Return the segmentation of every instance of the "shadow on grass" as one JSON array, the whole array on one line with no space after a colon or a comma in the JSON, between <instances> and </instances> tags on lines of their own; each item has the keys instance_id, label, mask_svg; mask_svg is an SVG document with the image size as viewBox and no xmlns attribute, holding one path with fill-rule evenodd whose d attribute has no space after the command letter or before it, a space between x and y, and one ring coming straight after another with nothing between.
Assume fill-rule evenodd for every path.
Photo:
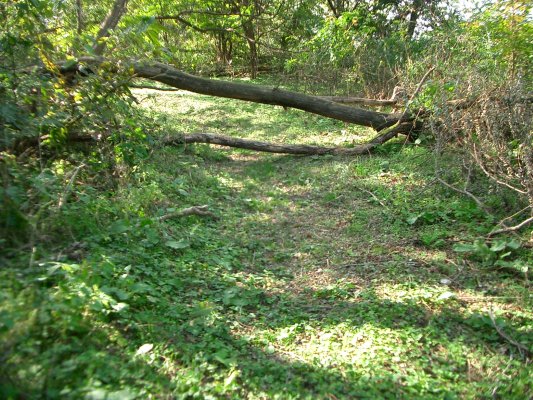
<instances>
[{"instance_id":1,"label":"shadow on grass","mask_svg":"<svg viewBox=\"0 0 533 400\"><path fill-rule=\"evenodd\" d=\"M111 314L109 318L89 320L50 298L37 299L37 303L48 302L40 312L42 316L62 312L52 329L44 317L31 329L42 329L41 345L29 342L36 336L17 338L21 344L2 355L5 363L2 369L3 391L7 398L69 397L85 394L92 398L128 398L136 393L142 397L152 395L164 398L206 396L241 398L252 396L268 398L442 398L444 393L461 395L465 387L455 387L458 377L467 373L469 357L498 355L503 349L517 357L516 351L494 328L485 315L463 315L455 307L440 307L438 313L413 300L394 301L378 297L373 287L356 291L352 288L340 293L302 287L300 293L271 291L256 287L254 281L241 278L247 267L234 268L223 261L224 251L213 251L205 246L185 251L172 260L168 254L124 251L135 247L118 242L104 248L94 249L93 259L113 260L113 280L101 281L102 291L109 295L127 297L130 308L123 313ZM17 362L29 357L39 358L47 354L47 362L36 370L33 378L17 371ZM506 334L523 340L523 334L502 318ZM330 359L328 345L334 355L337 350L359 354ZM84 273L71 282L73 290L86 281L88 275ZM323 346L308 355L305 350L313 341ZM121 277L126 270L132 282L121 286ZM450 356L458 347L471 355ZM470 385L482 380L489 387L492 382L478 376ZM102 268L95 262L87 266L92 270ZM341 325L341 332L353 332L345 337L335 329ZM141 344L153 346L143 353ZM321 332L334 334L322 338Z\"/></svg>"},{"instance_id":2,"label":"shadow on grass","mask_svg":"<svg viewBox=\"0 0 533 400\"><path fill-rule=\"evenodd\" d=\"M169 293L168 303L183 308L180 312L146 308L141 311L142 318L128 335L133 342L149 342L174 364L166 375L168 390L174 393L218 393L240 398L253 394L271 398L440 398L445 392L460 394L460 389L454 387L454 378L446 374L467 374L467 358L444 356L459 346L470 353L496 354L504 348L511 353L516 351L495 330L486 317L479 315L463 316L451 307L444 307L437 314L415 301L396 302L378 297L372 289L361 292L351 301L334 298L325 299L320 291L305 290L305 294L273 293L217 277L217 271L203 277L201 273L194 278L189 270L182 275L188 284L182 286L183 298L171 298L178 295ZM360 352L361 359L328 360L329 354L323 350L304 360L298 359L298 346L304 347L315 329L330 331L341 324L367 336L378 330L384 336L373 344L378 350L368 348ZM341 335L336 344L348 350L364 345L364 341L344 343ZM260 343L264 338L253 338L254 329L274 335L268 342ZM290 337L274 336L286 328L295 328L297 333ZM288 354L279 349L292 340L295 352ZM521 337L508 323L505 331L513 337ZM152 319L159 322L146 329L143 325L149 326ZM249 336L237 332L252 329ZM364 364L374 358L375 365ZM324 339L332 347L336 342ZM398 348L402 353L395 351L394 339Z\"/></svg>"},{"instance_id":3,"label":"shadow on grass","mask_svg":"<svg viewBox=\"0 0 533 400\"><path fill-rule=\"evenodd\" d=\"M67 297L59 299L48 293L34 304L36 309L47 303L31 329L39 329L39 335L11 339L19 342L1 356L6 362L1 375L13 397L73 397L88 393L95 398L125 398L136 393L141 397L180 398L315 398L441 398L465 395L466 385L480 383L481 397L488 397L497 383L485 375L466 379L460 378L469 372L469 359L478 356L507 358L507 354L517 355L516 349L495 330L488 316L464 313L459 302L432 308L414 300L395 301L378 296L375 285L364 288L323 288L301 287L294 291L265 290L261 281L268 272L285 280L281 264L269 259L262 268L249 269L242 260L249 252L237 238L237 228L251 226L233 221L210 224L193 218L179 224L162 226L163 234L173 237L186 230L205 231L181 250L144 246L146 237L133 231L123 232L94 247L86 271L70 281L50 282L50 288L68 286ZM237 162L224 160L220 165L244 169L252 180L265 187L272 187L279 178L277 172L280 165L290 180L310 165L291 156L267 161ZM92 282L95 293L124 299L129 309L91 320L91 312L75 301L89 289L82 285L90 274L100 274L101 260L112 260L110 275L98 275ZM196 171L191 175L203 196L194 199L216 198L221 208L229 208L235 218L246 212L227 187L209 171ZM422 271L404 262L414 257L406 249L397 257L394 271L382 270L389 283L412 278L412 284L420 287L436 283L430 271ZM276 221L267 218L252 236L283 234L285 225L293 220L280 218ZM332 182L326 180L306 189L314 202ZM503 317L501 322L509 336L522 340L527 338ZM320 207L327 214L329 207L315 203L302 211L317 213ZM363 278L370 272L366 266L350 272ZM17 363L23 359L30 363L24 372L16 371ZM248 197L257 193L244 187L239 194ZM30 362L46 354L46 365ZM56 318L61 324L53 329L48 318ZM290 214L291 208L283 205L276 211ZM315 168L323 168L328 162L320 161ZM30 388L20 386L24 382L33 382ZM314 172L305 171L304 182ZM74 305L75 314L69 311L68 305ZM282 195L291 200L292 193ZM345 277L337 272L336 278Z\"/></svg>"}]
</instances>

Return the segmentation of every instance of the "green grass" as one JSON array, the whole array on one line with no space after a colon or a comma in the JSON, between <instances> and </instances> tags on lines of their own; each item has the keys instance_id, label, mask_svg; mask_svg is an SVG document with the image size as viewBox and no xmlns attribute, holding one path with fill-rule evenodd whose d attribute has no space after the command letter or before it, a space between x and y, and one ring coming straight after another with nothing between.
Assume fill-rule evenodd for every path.
<instances>
[{"instance_id":1,"label":"green grass","mask_svg":"<svg viewBox=\"0 0 533 400\"><path fill-rule=\"evenodd\" d=\"M434 184L429 149L397 142L388 144L381 153L360 157L299 157L263 154L200 145L156 150L115 192L107 193L76 187L77 196L58 217L68 229L60 245L40 234L29 268L30 251L23 246L6 254L0 274L1 396L5 397L120 399L133 398L382 399L527 399L533 395L531 369L523 352L494 328L530 349L533 344L530 286L525 274L471 259L451 249L456 242L471 242L492 224L471 202ZM162 131L198 132L208 131L279 142L349 145L369 137L371 132L293 110L181 93L159 95L143 100L146 115L164 126ZM187 206L207 204L219 219L189 217L157 222L153 218ZM525 243L509 257L518 266L532 261ZM82 249L76 260L71 254L75 243Z\"/></svg>"}]
</instances>

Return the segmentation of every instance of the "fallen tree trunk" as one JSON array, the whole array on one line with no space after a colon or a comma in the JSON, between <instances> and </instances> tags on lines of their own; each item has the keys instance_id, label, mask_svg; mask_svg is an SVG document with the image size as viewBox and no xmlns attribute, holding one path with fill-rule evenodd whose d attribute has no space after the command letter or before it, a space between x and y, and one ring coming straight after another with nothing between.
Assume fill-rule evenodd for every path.
<instances>
[{"instance_id":1,"label":"fallen tree trunk","mask_svg":"<svg viewBox=\"0 0 533 400\"><path fill-rule=\"evenodd\" d=\"M356 97L346 96L316 96L319 98L337 103L344 104L358 104L368 106L392 106L397 104L399 102L397 100L385 99L376 99ZM128 88L139 89L146 89L160 91L175 92L181 90L173 87L160 87L148 85L130 84Z\"/></svg>"},{"instance_id":2,"label":"fallen tree trunk","mask_svg":"<svg viewBox=\"0 0 533 400\"><path fill-rule=\"evenodd\" d=\"M412 132L420 129L421 121L414 119L408 115L408 105L402 114L391 114L367 110L339 104L326 98L311 96L282 89L243 83L228 82L203 78L181 72L170 66L159 63L132 62L125 65L138 77L162 83L171 87L202 94L294 108L340 120L374 128L379 134L370 142L357 145L351 148L341 147L325 147L299 144L277 144L250 140L209 133L198 133L170 138L163 141L162 145L181 145L191 143L207 143L258 151L276 153L307 155L356 155L367 154L376 147L388 141L401 133L410 136ZM106 62L106 68L119 71L119 67L102 58L81 58L77 64L68 63L60 66L60 74L74 74L80 71L87 71L83 64L97 66ZM77 142L84 141L99 141L91 137L67 137L67 141ZM19 149L36 143L24 142L24 146L13 146ZM393 100L377 100L382 104Z\"/></svg>"},{"instance_id":3,"label":"fallen tree trunk","mask_svg":"<svg viewBox=\"0 0 533 400\"><path fill-rule=\"evenodd\" d=\"M172 67L159 63L133 62L125 65L138 77L162 83L175 88L202 94L294 108L355 124L371 127L378 131L379 135L368 143L360 144L352 148L336 147L324 147L307 145L277 144L255 141L208 133L199 133L168 139L164 144L210 143L226 146L266 152L291 154L316 155L332 154L355 155L368 153L377 146L382 144L401 133L410 136L411 132L419 130L422 122L409 117L407 105L403 114L389 114L341 105L324 98L302 94L281 89L250 84L220 81L202 78L179 71ZM60 73L67 75L82 72L86 74L93 71L83 66L85 64L96 66L105 63L107 69L119 70L118 66L102 58L81 58L76 64L66 63L60 66ZM40 142L38 138L15 143L11 148L22 151ZM77 142L84 141L93 141L92 136L68 137L67 141ZM44 140L46 136L39 138Z\"/></svg>"},{"instance_id":4,"label":"fallen tree trunk","mask_svg":"<svg viewBox=\"0 0 533 400\"><path fill-rule=\"evenodd\" d=\"M137 76L166 84L170 86L202 94L244 100L259 103L277 105L285 107L294 108L339 120L365 126L371 127L377 130L390 126L397 122L400 116L396 115L361 109L343 105L317 97L298 93L278 88L273 88L250 84L207 79L185 73L163 64L157 63L134 63L134 71Z\"/></svg>"},{"instance_id":5,"label":"fallen tree trunk","mask_svg":"<svg viewBox=\"0 0 533 400\"><path fill-rule=\"evenodd\" d=\"M328 147L299 144L277 144L233 137L212 133L196 133L176 136L167 138L162 141L162 145L179 145L199 143L204 143L264 152L300 155L358 155L369 154L376 147L390 140L398 135L398 133L406 133L408 129L412 128L412 124L401 124L398 128L392 129L385 134L379 135L367 143L359 144L354 147Z\"/></svg>"},{"instance_id":6,"label":"fallen tree trunk","mask_svg":"<svg viewBox=\"0 0 533 400\"><path fill-rule=\"evenodd\" d=\"M164 146L172 146L199 143L211 144L257 151L283 154L306 155L357 155L368 154L376 147L383 144L395 137L400 133L409 136L409 132L417 127L410 122L405 122L393 127L387 128L374 138L366 143L357 144L353 147L334 147L318 146L302 144L278 144L239 138L212 133L177 134L173 136L162 139L159 143ZM17 143L12 147L15 153L22 154L28 150L37 147L39 144L48 139L49 135L44 135L39 138L26 139ZM96 137L88 135L72 135L66 138L68 143L96 143L107 139L104 137Z\"/></svg>"},{"instance_id":7,"label":"fallen tree trunk","mask_svg":"<svg viewBox=\"0 0 533 400\"><path fill-rule=\"evenodd\" d=\"M396 105L399 101L392 99L373 99L356 97L344 96L319 96L320 98L342 104L359 104L367 106L391 106Z\"/></svg>"},{"instance_id":8,"label":"fallen tree trunk","mask_svg":"<svg viewBox=\"0 0 533 400\"><path fill-rule=\"evenodd\" d=\"M323 98L303 94L274 87L269 87L252 84L232 82L202 78L183 72L165 64L154 62L132 62L129 66L133 69L133 73L138 77L162 83L172 87L206 95L236 99L259 103L283 106L289 108L293 108L354 124L371 127L378 131L391 126L398 122L401 117L401 114L390 114L343 105ZM80 62L96 64L110 62L97 58L81 58ZM80 66L70 65L63 68L63 72L70 72Z\"/></svg>"}]
</instances>

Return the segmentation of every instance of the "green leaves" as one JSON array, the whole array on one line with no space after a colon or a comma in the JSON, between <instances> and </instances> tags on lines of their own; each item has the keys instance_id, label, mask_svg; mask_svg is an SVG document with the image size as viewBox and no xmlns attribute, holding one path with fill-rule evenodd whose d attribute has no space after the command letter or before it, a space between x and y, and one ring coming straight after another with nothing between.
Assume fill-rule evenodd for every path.
<instances>
[{"instance_id":1,"label":"green leaves","mask_svg":"<svg viewBox=\"0 0 533 400\"><path fill-rule=\"evenodd\" d=\"M261 300L260 295L261 291L251 290L246 290L242 288L236 287L232 287L226 290L225 289L222 299L223 304L236 307L238 309L248 306L257 306Z\"/></svg>"},{"instance_id":2,"label":"green leaves","mask_svg":"<svg viewBox=\"0 0 533 400\"><path fill-rule=\"evenodd\" d=\"M514 239L497 239L488 244L483 239L477 239L472 244L466 243L460 243L453 246L455 252L468 254L472 257L482 262L486 266L512 266L512 264L506 261L514 254L512 253L521 247L521 243Z\"/></svg>"},{"instance_id":3,"label":"green leaves","mask_svg":"<svg viewBox=\"0 0 533 400\"><path fill-rule=\"evenodd\" d=\"M129 221L121 219L116 221L109 226L108 232L111 234L120 234L125 233L131 230L133 228L132 227Z\"/></svg>"}]
</instances>

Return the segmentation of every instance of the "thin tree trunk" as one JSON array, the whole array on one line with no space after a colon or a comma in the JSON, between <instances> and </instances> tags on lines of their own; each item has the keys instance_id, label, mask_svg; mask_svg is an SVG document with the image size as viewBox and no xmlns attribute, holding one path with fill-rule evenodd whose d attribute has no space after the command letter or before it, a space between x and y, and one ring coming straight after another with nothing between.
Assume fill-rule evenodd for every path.
<instances>
[{"instance_id":1,"label":"thin tree trunk","mask_svg":"<svg viewBox=\"0 0 533 400\"><path fill-rule=\"evenodd\" d=\"M243 31L249 48L250 70L250 74L252 79L257 78L258 64L258 53L254 25L253 20L251 18L242 22Z\"/></svg>"},{"instance_id":2,"label":"thin tree trunk","mask_svg":"<svg viewBox=\"0 0 533 400\"><path fill-rule=\"evenodd\" d=\"M111 11L106 18L102 24L96 36L97 44L93 46L93 50L96 55L102 55L105 49L106 45L105 39L110 35L110 31L116 28L120 20L126 11L128 0L116 0Z\"/></svg>"},{"instance_id":3,"label":"thin tree trunk","mask_svg":"<svg viewBox=\"0 0 533 400\"><path fill-rule=\"evenodd\" d=\"M85 19L83 11L83 7L82 0L76 0L76 4L77 24L77 35L81 35L85 27Z\"/></svg>"},{"instance_id":4,"label":"thin tree trunk","mask_svg":"<svg viewBox=\"0 0 533 400\"><path fill-rule=\"evenodd\" d=\"M368 154L375 148L381 145L395 137L400 133L404 133L413 126L410 124L406 124L383 135L379 135L367 143L359 144L352 148L344 147L327 147L299 144L278 144L232 137L213 133L196 133L176 136L165 139L161 144L168 145L180 145L198 143L205 143L257 151L263 152L298 155L361 155Z\"/></svg>"}]
</instances>

